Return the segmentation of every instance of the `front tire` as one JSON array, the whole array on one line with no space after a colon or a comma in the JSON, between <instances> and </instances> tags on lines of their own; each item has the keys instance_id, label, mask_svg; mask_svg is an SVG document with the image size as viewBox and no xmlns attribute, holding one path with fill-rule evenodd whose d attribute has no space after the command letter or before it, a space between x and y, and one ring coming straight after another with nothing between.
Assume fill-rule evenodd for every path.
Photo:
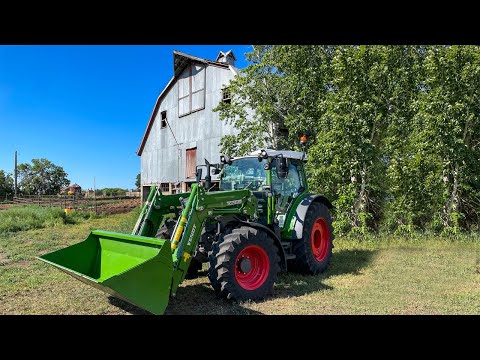
<instances>
[{"instance_id":1,"label":"front tire","mask_svg":"<svg viewBox=\"0 0 480 360\"><path fill-rule=\"evenodd\" d=\"M233 299L241 301L248 300L260 300L264 298L272 292L274 283L277 279L280 268L280 258L278 254L278 250L272 239L264 232L247 226L243 226L234 230L229 234L224 236L223 240L218 247L218 251L215 255L216 263L214 270L209 273L209 278L213 277L215 281L212 282L212 286L220 292L222 296L228 299Z\"/></svg>"},{"instance_id":2,"label":"front tire","mask_svg":"<svg viewBox=\"0 0 480 360\"><path fill-rule=\"evenodd\" d=\"M294 264L294 268L298 273L315 275L324 272L329 265L332 254L334 236L331 216L327 207L321 203L314 202L310 206L306 214L303 228L302 239L296 240L293 245L293 251L296 256Z\"/></svg>"}]
</instances>

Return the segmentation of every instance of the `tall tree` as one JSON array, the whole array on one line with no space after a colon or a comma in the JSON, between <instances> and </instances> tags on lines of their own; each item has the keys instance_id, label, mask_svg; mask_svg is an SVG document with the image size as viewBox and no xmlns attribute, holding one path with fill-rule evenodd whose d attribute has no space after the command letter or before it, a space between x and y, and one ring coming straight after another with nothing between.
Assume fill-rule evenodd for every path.
<instances>
[{"instance_id":1,"label":"tall tree","mask_svg":"<svg viewBox=\"0 0 480 360\"><path fill-rule=\"evenodd\" d=\"M242 155L256 149L267 146L279 149L296 147L298 142L297 134L314 131L318 117L318 113L323 111L323 102L328 89L329 64L334 48L330 46L290 46L284 45L270 46L254 46L254 51L247 54L247 58L251 63L236 77L228 85L228 89L232 95L230 103L221 102L214 111L220 111L220 119L229 122L242 131L237 135L223 137L221 143L222 151L231 155Z\"/></svg>"},{"instance_id":2,"label":"tall tree","mask_svg":"<svg viewBox=\"0 0 480 360\"><path fill-rule=\"evenodd\" d=\"M25 163L18 165L18 171L20 179L19 186L20 191L25 194L58 194L63 187L67 186L70 182L67 177L68 175L61 166L57 166L47 159L41 158L43 159L32 159L31 164Z\"/></svg>"},{"instance_id":3,"label":"tall tree","mask_svg":"<svg viewBox=\"0 0 480 360\"><path fill-rule=\"evenodd\" d=\"M140 189L141 185L141 174L139 174L141 173L137 174L135 183L136 189Z\"/></svg>"},{"instance_id":4,"label":"tall tree","mask_svg":"<svg viewBox=\"0 0 480 360\"><path fill-rule=\"evenodd\" d=\"M3 170L0 170L0 196L11 195L14 193L14 181L12 175L4 172Z\"/></svg>"},{"instance_id":5,"label":"tall tree","mask_svg":"<svg viewBox=\"0 0 480 360\"><path fill-rule=\"evenodd\" d=\"M479 226L480 200L480 54L480 46L438 46L429 49L424 65L427 91L419 98L419 109L416 120L418 132L424 135L422 139L427 145L431 167L425 175L435 180L434 225L457 232L460 227Z\"/></svg>"},{"instance_id":6,"label":"tall tree","mask_svg":"<svg viewBox=\"0 0 480 360\"><path fill-rule=\"evenodd\" d=\"M325 193L333 200L336 207L336 226L339 231L359 230L365 232L374 225L385 198L385 176L386 164L382 150L388 125L389 99L389 49L384 46L341 46L336 49L332 64L332 90L328 96L326 111L319 120L320 124L315 144L311 148L309 154L310 159L308 168L311 175L310 184L313 190Z\"/></svg>"},{"instance_id":7,"label":"tall tree","mask_svg":"<svg viewBox=\"0 0 480 360\"><path fill-rule=\"evenodd\" d=\"M419 162L425 164L426 158L420 149L416 148L415 144L422 144L413 120L418 110L418 97L420 93L425 91L423 64L428 48L424 46L389 46L387 55L389 71L387 93L388 108L387 117L388 125L386 130L382 152L387 165L387 171L384 185L387 187L385 202L382 211L382 224L390 231L412 232L419 223L424 222L430 213L428 196L429 191L423 187L428 184L424 182L424 177L418 166Z\"/></svg>"},{"instance_id":8,"label":"tall tree","mask_svg":"<svg viewBox=\"0 0 480 360\"><path fill-rule=\"evenodd\" d=\"M222 151L232 155L240 155L266 145L278 148L297 148L297 134L310 133L308 172L311 190L326 194L335 204L335 227L341 232L363 232L384 226L389 230L411 231L430 227L437 230L480 227L480 64L480 48L475 46L257 46L248 54L251 64L229 84L232 103L221 103L217 108L221 119L231 123L240 130L239 136L222 138Z\"/></svg>"}]
</instances>

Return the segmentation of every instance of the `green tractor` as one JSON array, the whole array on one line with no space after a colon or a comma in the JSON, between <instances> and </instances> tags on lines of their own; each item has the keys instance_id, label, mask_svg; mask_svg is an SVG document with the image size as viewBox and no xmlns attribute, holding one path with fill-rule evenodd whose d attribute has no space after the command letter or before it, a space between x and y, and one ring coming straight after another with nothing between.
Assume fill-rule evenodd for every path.
<instances>
[{"instance_id":1,"label":"green tractor","mask_svg":"<svg viewBox=\"0 0 480 360\"><path fill-rule=\"evenodd\" d=\"M154 314L164 314L170 297L175 295L179 286L186 277L196 276L203 263L208 263L208 277L214 290L227 299L244 300L261 300L271 293L280 271L294 271L305 274L319 274L327 268L331 258L334 238L330 210L332 206L329 200L323 196L309 193L304 169L305 157L303 152L267 150L256 151L248 156L233 158L221 156L221 163L197 166L197 182L193 184L190 193L163 195L158 187L153 186L131 235L95 230L83 241L63 249L46 254L39 258L78 279ZM212 175L219 175L219 183L212 186ZM204 168L207 172L202 179Z\"/></svg>"}]
</instances>

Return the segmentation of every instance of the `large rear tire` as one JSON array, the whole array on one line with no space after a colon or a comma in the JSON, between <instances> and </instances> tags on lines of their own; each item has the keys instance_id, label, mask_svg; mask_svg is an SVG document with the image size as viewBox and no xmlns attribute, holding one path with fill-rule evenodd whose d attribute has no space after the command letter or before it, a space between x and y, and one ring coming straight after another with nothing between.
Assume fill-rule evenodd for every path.
<instances>
[{"instance_id":1,"label":"large rear tire","mask_svg":"<svg viewBox=\"0 0 480 360\"><path fill-rule=\"evenodd\" d=\"M216 265L217 261L216 257L219 251L219 245L222 241L223 243L223 237L220 241L214 242L213 242L211 251L208 254L208 267L207 276L210 281L211 285L216 292L220 293L221 286L218 280L217 279L218 273L217 275Z\"/></svg>"},{"instance_id":2,"label":"large rear tire","mask_svg":"<svg viewBox=\"0 0 480 360\"><path fill-rule=\"evenodd\" d=\"M215 266L210 266L209 275L213 287L225 298L239 300L261 300L271 293L280 269L280 259L277 248L273 241L265 232L247 226L243 226L232 230L230 234L224 236L223 241L212 248L211 258L215 257Z\"/></svg>"},{"instance_id":3,"label":"large rear tire","mask_svg":"<svg viewBox=\"0 0 480 360\"><path fill-rule=\"evenodd\" d=\"M293 266L294 270L301 273L315 275L324 272L329 265L332 254L334 236L331 216L327 207L321 203L314 202L310 206L306 214L304 224L302 238L293 242L293 251L296 256Z\"/></svg>"},{"instance_id":4,"label":"large rear tire","mask_svg":"<svg viewBox=\"0 0 480 360\"><path fill-rule=\"evenodd\" d=\"M157 238L161 238L170 240L172 234L175 226L176 224L176 220L169 218L167 219L166 219L163 225L159 227L159 228L155 236Z\"/></svg>"}]
</instances>

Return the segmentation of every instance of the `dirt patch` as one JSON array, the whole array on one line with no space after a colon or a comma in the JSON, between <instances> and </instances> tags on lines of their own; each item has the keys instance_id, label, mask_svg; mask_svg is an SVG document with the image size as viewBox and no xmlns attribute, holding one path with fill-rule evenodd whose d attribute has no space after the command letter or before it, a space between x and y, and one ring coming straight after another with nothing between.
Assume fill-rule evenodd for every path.
<instances>
[{"instance_id":1,"label":"dirt patch","mask_svg":"<svg viewBox=\"0 0 480 360\"><path fill-rule=\"evenodd\" d=\"M40 251L39 251L38 255L43 255L48 253L52 251L53 250L42 250Z\"/></svg>"},{"instance_id":2,"label":"dirt patch","mask_svg":"<svg viewBox=\"0 0 480 360\"><path fill-rule=\"evenodd\" d=\"M31 263L28 261L22 260L24 261L11 262L9 262L5 265L8 267L28 267Z\"/></svg>"},{"instance_id":3,"label":"dirt patch","mask_svg":"<svg viewBox=\"0 0 480 360\"><path fill-rule=\"evenodd\" d=\"M97 206L97 213L115 214L126 213L131 211L135 208L139 206L139 200L137 199L131 199L123 201L114 203L113 203L101 205Z\"/></svg>"},{"instance_id":4,"label":"dirt patch","mask_svg":"<svg viewBox=\"0 0 480 360\"><path fill-rule=\"evenodd\" d=\"M12 207L16 204L0 204L0 210L4 210Z\"/></svg>"}]
</instances>

